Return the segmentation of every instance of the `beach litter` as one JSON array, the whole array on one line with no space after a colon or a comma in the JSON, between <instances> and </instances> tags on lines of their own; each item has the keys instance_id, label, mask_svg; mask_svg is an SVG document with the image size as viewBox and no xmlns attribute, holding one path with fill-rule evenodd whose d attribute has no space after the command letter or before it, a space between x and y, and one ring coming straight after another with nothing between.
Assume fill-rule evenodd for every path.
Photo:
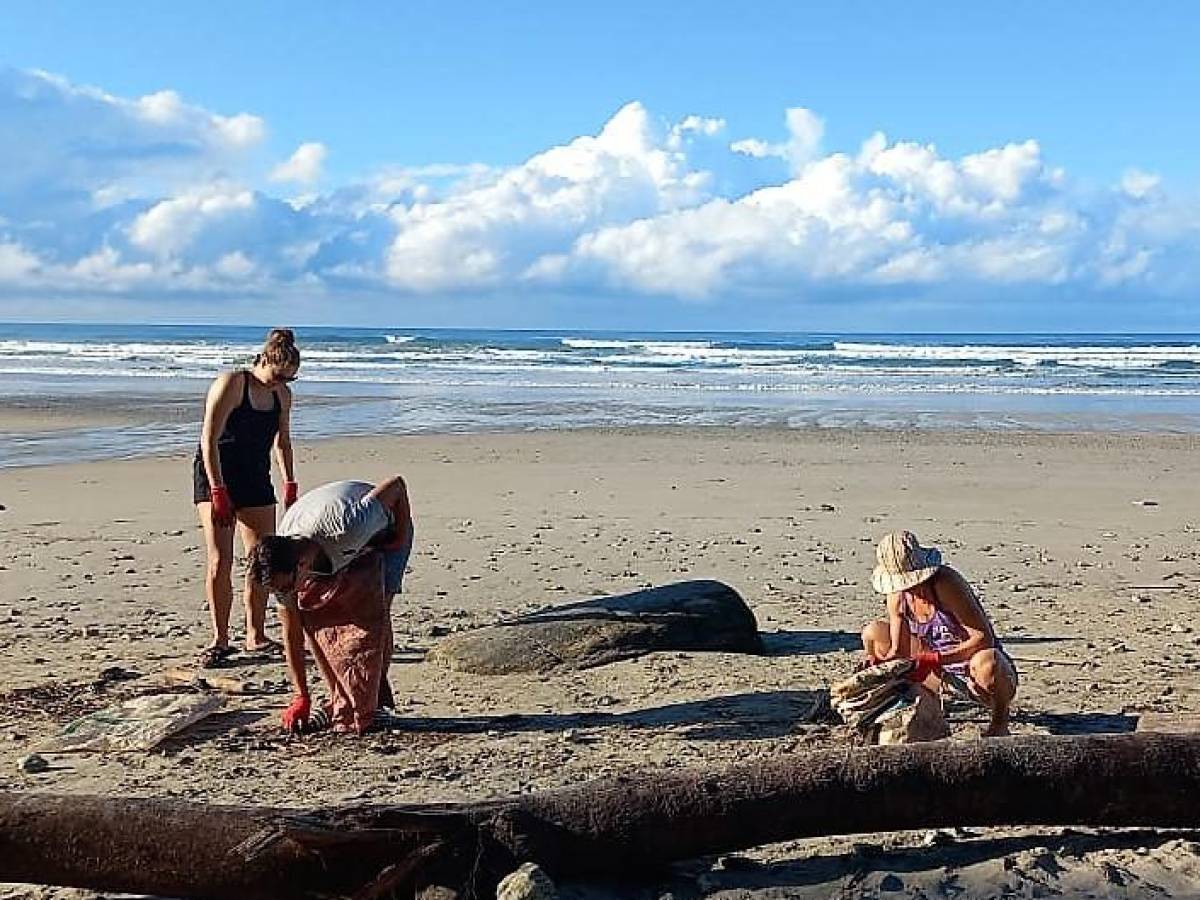
<instances>
[{"instance_id":1,"label":"beach litter","mask_svg":"<svg viewBox=\"0 0 1200 900\"><path fill-rule=\"evenodd\" d=\"M949 731L941 705L935 695L923 687L906 680L913 667L912 659L898 659L866 668L833 685L830 691L832 706L845 723L853 727L867 743L892 744L936 740L949 736Z\"/></svg>"},{"instance_id":2,"label":"beach litter","mask_svg":"<svg viewBox=\"0 0 1200 900\"><path fill-rule=\"evenodd\" d=\"M171 667L162 673L162 681L168 685L193 687L205 691L214 691L225 694L242 695L265 692L256 682L229 677L200 672L180 667Z\"/></svg>"},{"instance_id":3,"label":"beach litter","mask_svg":"<svg viewBox=\"0 0 1200 900\"><path fill-rule=\"evenodd\" d=\"M45 758L37 754L29 754L19 758L17 762L17 767L19 771L29 774L34 774L44 772L50 768L49 764Z\"/></svg>"},{"instance_id":4,"label":"beach litter","mask_svg":"<svg viewBox=\"0 0 1200 900\"><path fill-rule=\"evenodd\" d=\"M946 718L946 703L961 701L970 704L982 705L981 701L972 694L966 682L953 672L944 669L940 674L944 691L942 697L907 678L915 664L913 660L901 658L866 667L830 687L830 700L832 708L845 723L855 730L866 743L879 745L937 740L950 736L949 728Z\"/></svg>"},{"instance_id":5,"label":"beach litter","mask_svg":"<svg viewBox=\"0 0 1200 900\"><path fill-rule=\"evenodd\" d=\"M65 726L59 734L39 744L35 749L41 753L148 751L168 737L213 714L224 706L226 700L218 694L150 694L123 701L76 719Z\"/></svg>"}]
</instances>

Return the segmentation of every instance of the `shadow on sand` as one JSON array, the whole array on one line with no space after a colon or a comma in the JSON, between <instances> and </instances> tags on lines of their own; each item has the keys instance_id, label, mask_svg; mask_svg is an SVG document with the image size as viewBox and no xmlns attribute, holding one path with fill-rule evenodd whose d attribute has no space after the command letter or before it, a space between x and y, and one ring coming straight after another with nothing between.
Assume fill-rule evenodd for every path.
<instances>
[{"instance_id":1,"label":"shadow on sand","mask_svg":"<svg viewBox=\"0 0 1200 900\"><path fill-rule=\"evenodd\" d=\"M182 731L167 738L158 744L156 749L168 753L194 747L231 733L238 729L253 726L273 713L262 710L232 710L212 714Z\"/></svg>"},{"instance_id":2,"label":"shadow on sand","mask_svg":"<svg viewBox=\"0 0 1200 900\"><path fill-rule=\"evenodd\" d=\"M773 632L759 632L765 648L766 655L782 657L814 655L839 651L857 651L862 649L862 641L859 634L850 632L817 630L809 631L791 631L781 630Z\"/></svg>"},{"instance_id":3,"label":"shadow on sand","mask_svg":"<svg viewBox=\"0 0 1200 900\"><path fill-rule=\"evenodd\" d=\"M1013 720L1045 728L1052 734L1067 735L1107 734L1131 733L1136 730L1139 716L1135 715L1104 713L1068 713L1038 712L1018 714Z\"/></svg>"},{"instance_id":4,"label":"shadow on sand","mask_svg":"<svg viewBox=\"0 0 1200 900\"><path fill-rule=\"evenodd\" d=\"M916 873L936 874L948 870L957 870L992 860L999 861L1012 854L1043 848L1058 856L1077 858L1090 852L1158 846L1179 839L1196 840L1196 831L1135 830L1092 834L1069 833L1064 835L1037 834L993 838L968 838L928 847L908 847L870 852L853 851L759 865L745 860L745 867L706 872L706 894L721 891L771 890L774 897L780 889L832 883L869 872ZM1118 891L1110 896L1127 896ZM905 892L896 896L911 896Z\"/></svg>"},{"instance_id":5,"label":"shadow on sand","mask_svg":"<svg viewBox=\"0 0 1200 900\"><path fill-rule=\"evenodd\" d=\"M1001 642L1006 645L1030 645L1086 641L1086 638L1066 636L1045 636L1023 635L1001 635Z\"/></svg>"},{"instance_id":6,"label":"shadow on sand","mask_svg":"<svg viewBox=\"0 0 1200 900\"><path fill-rule=\"evenodd\" d=\"M797 724L810 721L826 708L827 697L824 691L796 690L738 694L625 712L588 712L557 714L523 714L426 718L399 716L382 723L382 730L392 733L427 733L472 734L491 732L555 732L570 729L624 728L678 729L678 737L694 740L717 740L777 738L791 733Z\"/></svg>"}]
</instances>

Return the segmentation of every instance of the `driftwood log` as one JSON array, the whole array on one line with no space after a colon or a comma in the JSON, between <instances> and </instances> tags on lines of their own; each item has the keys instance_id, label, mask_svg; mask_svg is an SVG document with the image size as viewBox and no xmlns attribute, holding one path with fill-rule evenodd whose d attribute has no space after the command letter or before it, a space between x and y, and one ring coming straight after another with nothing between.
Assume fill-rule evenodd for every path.
<instances>
[{"instance_id":1,"label":"driftwood log","mask_svg":"<svg viewBox=\"0 0 1200 900\"><path fill-rule=\"evenodd\" d=\"M426 659L457 671L485 674L585 669L658 651L717 651L759 654L765 652L753 613L734 588L714 580L693 580L558 606L493 625L453 635L433 646Z\"/></svg>"},{"instance_id":2,"label":"driftwood log","mask_svg":"<svg viewBox=\"0 0 1200 900\"><path fill-rule=\"evenodd\" d=\"M524 861L535 860L556 878L650 871L668 862L794 838L953 826L1046 825L1200 827L1200 736L1129 734L1041 737L819 751L766 760L724 770L642 774L523 797L473 804L359 807L313 812L197 804L166 800L0 793L0 881L52 884L190 898L239 897L247 898L388 897L440 886L467 896L491 897L497 879Z\"/></svg>"}]
</instances>

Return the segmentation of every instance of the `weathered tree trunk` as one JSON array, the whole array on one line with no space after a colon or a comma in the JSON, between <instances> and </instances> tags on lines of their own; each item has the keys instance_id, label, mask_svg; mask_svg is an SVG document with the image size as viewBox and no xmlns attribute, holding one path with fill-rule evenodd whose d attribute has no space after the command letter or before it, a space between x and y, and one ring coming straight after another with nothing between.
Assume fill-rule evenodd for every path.
<instances>
[{"instance_id":1,"label":"weathered tree trunk","mask_svg":"<svg viewBox=\"0 0 1200 900\"><path fill-rule=\"evenodd\" d=\"M648 869L675 860L803 837L949 826L1052 825L1200 827L1200 736L1133 734L1077 737L1042 737L821 751L784 757L723 770L643 774L508 800L456 805L361 807L311 813L195 804L168 800L0 794L0 881L44 883L195 898L238 896L248 898L382 897L434 883L489 897L497 878L524 860L535 860L557 877Z\"/></svg>"}]
</instances>

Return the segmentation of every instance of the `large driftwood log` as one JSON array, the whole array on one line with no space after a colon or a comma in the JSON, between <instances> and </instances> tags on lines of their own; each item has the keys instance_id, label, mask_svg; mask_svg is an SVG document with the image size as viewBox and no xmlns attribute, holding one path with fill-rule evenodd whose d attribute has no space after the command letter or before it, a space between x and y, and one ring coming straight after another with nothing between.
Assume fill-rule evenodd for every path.
<instances>
[{"instance_id":1,"label":"large driftwood log","mask_svg":"<svg viewBox=\"0 0 1200 900\"><path fill-rule=\"evenodd\" d=\"M627 873L677 860L803 837L951 826L1050 825L1200 827L1200 736L1131 734L1075 737L1037 737L810 752L723 770L643 774L513 799L475 804L354 808L310 813L157 800L0 793L0 881L44 883L192 898L237 897L251 898L384 897L440 884L476 896L489 896L498 878L524 860L536 860L554 876Z\"/></svg>"},{"instance_id":2,"label":"large driftwood log","mask_svg":"<svg viewBox=\"0 0 1200 900\"><path fill-rule=\"evenodd\" d=\"M435 645L426 658L455 670L481 674L584 669L663 650L739 652L757 654L764 652L753 613L733 588L713 580L693 580L558 606L494 625L452 635Z\"/></svg>"}]
</instances>

